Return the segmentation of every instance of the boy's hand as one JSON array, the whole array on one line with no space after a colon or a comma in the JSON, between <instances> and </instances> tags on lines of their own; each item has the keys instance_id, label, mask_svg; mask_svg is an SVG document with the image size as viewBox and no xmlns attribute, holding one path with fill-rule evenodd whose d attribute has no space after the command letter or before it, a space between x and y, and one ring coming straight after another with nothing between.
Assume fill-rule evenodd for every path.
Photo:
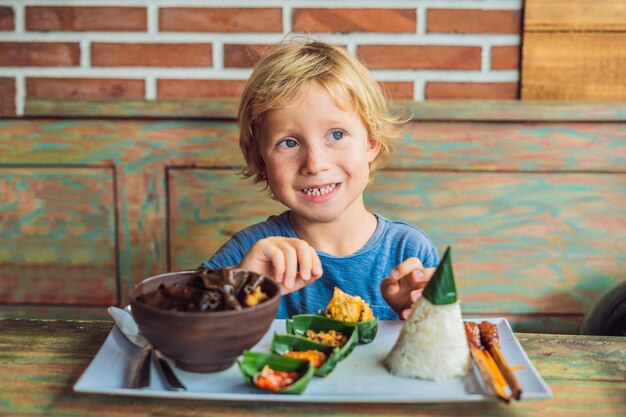
<instances>
[{"instance_id":1,"label":"boy's hand","mask_svg":"<svg viewBox=\"0 0 626 417\"><path fill-rule=\"evenodd\" d=\"M384 279L381 283L381 292L384 299L398 315L402 319L406 319L410 313L412 304L421 297L422 291L434 272L436 268L424 268L419 258L411 257L398 265L390 272L390 276Z\"/></svg>"},{"instance_id":2,"label":"boy's hand","mask_svg":"<svg viewBox=\"0 0 626 417\"><path fill-rule=\"evenodd\" d=\"M302 239L279 237L269 237L257 241L244 256L239 266L258 273L272 277L280 284L281 292L285 294L295 291L313 282L323 274L321 262L314 248Z\"/></svg>"}]
</instances>

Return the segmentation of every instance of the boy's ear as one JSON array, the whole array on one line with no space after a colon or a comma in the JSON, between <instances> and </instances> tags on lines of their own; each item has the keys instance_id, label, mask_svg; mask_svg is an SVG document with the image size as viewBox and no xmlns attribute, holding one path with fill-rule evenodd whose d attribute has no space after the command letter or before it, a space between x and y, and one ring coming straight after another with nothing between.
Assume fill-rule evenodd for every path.
<instances>
[{"instance_id":1,"label":"boy's ear","mask_svg":"<svg viewBox=\"0 0 626 417\"><path fill-rule=\"evenodd\" d=\"M371 163L377 156L381 148L381 143L380 141L373 138L368 139L368 163Z\"/></svg>"}]
</instances>

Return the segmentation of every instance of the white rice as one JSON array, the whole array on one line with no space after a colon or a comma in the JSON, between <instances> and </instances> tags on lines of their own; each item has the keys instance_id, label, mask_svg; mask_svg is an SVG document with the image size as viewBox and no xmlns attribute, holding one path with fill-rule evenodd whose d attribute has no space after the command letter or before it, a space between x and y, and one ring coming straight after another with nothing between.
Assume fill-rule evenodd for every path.
<instances>
[{"instance_id":1,"label":"white rice","mask_svg":"<svg viewBox=\"0 0 626 417\"><path fill-rule=\"evenodd\" d=\"M410 377L437 381L465 375L470 367L470 355L461 314L460 302L444 305L434 305L422 296L414 305L409 317L405 322L397 341L385 360L385 364L391 373L404 377Z\"/></svg>"}]
</instances>

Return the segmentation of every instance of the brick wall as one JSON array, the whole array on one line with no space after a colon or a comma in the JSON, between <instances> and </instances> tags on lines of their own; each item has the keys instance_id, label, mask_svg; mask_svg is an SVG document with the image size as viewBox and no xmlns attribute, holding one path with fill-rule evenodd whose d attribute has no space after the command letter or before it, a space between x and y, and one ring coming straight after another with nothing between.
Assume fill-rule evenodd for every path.
<instances>
[{"instance_id":1,"label":"brick wall","mask_svg":"<svg viewBox=\"0 0 626 417\"><path fill-rule=\"evenodd\" d=\"M56 0L0 0L0 115L22 115L27 98L136 99L160 99L238 96L254 64L267 48L289 36L304 35L343 46L364 61L393 98L417 100L451 98L494 99L518 99L521 0L343 0L331 1L301 0L187 0Z\"/></svg>"}]
</instances>

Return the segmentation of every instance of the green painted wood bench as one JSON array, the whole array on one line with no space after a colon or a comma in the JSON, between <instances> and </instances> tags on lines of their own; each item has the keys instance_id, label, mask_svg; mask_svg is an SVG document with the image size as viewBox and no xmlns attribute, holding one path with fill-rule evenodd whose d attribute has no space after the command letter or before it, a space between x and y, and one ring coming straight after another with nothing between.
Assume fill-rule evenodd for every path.
<instances>
[{"instance_id":1,"label":"green painted wood bench","mask_svg":"<svg viewBox=\"0 0 626 417\"><path fill-rule=\"evenodd\" d=\"M278 203L265 197L260 189L236 176L243 163L237 147L236 101L109 102L39 101L27 101L26 117L0 120L0 317L103 318L108 304L125 304L128 289L141 278L171 270L193 268L208 257L234 232L284 209ZM372 210L390 218L407 221L427 231L439 249L451 244L464 315L509 317L517 331L575 333L583 316L603 293L626 278L626 108L619 103L446 102L397 103L397 109L415 114L386 169L378 173L366 193L366 203Z\"/></svg>"}]
</instances>

